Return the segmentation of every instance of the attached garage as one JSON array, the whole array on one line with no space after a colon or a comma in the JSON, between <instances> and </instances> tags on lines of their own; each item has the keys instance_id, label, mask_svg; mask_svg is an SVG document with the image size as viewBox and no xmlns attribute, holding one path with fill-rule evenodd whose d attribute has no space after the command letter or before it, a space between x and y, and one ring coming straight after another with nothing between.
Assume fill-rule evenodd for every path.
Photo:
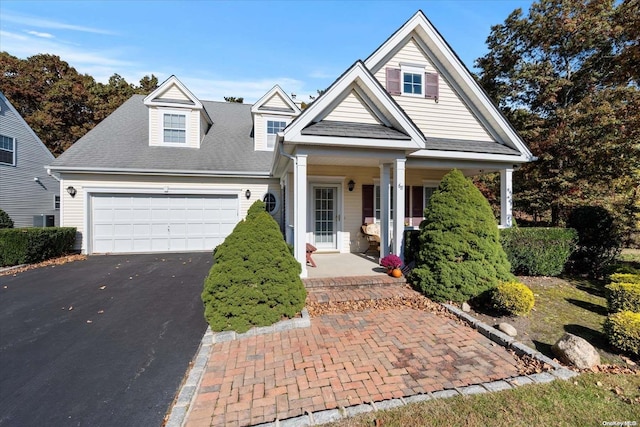
<instances>
[{"instance_id":1,"label":"attached garage","mask_svg":"<svg viewBox=\"0 0 640 427\"><path fill-rule=\"evenodd\" d=\"M91 213L90 226L91 253L177 252L182 251L198 251L211 250L223 241L231 232L239 220L239 203L237 195L119 194L93 193L89 200Z\"/></svg>"}]
</instances>

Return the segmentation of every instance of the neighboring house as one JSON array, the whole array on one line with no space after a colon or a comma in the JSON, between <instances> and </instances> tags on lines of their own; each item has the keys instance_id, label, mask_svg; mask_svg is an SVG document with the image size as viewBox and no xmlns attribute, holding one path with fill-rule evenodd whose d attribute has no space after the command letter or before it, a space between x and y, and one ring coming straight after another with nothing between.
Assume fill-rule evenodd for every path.
<instances>
[{"instance_id":1,"label":"neighboring house","mask_svg":"<svg viewBox=\"0 0 640 427\"><path fill-rule=\"evenodd\" d=\"M277 85L253 105L200 101L173 75L148 97L134 96L51 164L51 169L60 175L63 191L62 224L80 229L78 244L86 253L209 250L221 242L256 199L264 199L272 215L279 222L306 274L305 243L311 243L321 251L354 252L366 249L368 243L360 232L362 223L379 222L381 230L381 254L402 253L403 230L417 226L423 218L423 208L444 174L455 167L470 175L499 171L501 175L502 226L511 226L512 173L520 164L534 160L530 151L420 10L364 61L357 61L303 112Z\"/></svg>"},{"instance_id":2,"label":"neighboring house","mask_svg":"<svg viewBox=\"0 0 640 427\"><path fill-rule=\"evenodd\" d=\"M15 227L28 227L36 225L42 226L47 224L47 220L53 219L53 224L49 220L49 225L57 225L60 202L59 192L60 186L56 179L48 175L45 166L50 164L54 159L53 155L33 131L7 99L0 91L0 209L4 210L12 219Z\"/></svg>"}]
</instances>

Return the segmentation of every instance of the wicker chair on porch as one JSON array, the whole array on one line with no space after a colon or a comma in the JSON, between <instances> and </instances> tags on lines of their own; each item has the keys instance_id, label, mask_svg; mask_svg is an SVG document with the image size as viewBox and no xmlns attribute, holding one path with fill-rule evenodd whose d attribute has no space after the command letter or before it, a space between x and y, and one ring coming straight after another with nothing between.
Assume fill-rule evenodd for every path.
<instances>
[{"instance_id":1,"label":"wicker chair on porch","mask_svg":"<svg viewBox=\"0 0 640 427\"><path fill-rule=\"evenodd\" d=\"M379 252L380 250L380 228L379 224L363 224L361 228L363 234L367 240L370 246L362 253L366 253L372 250Z\"/></svg>"}]
</instances>

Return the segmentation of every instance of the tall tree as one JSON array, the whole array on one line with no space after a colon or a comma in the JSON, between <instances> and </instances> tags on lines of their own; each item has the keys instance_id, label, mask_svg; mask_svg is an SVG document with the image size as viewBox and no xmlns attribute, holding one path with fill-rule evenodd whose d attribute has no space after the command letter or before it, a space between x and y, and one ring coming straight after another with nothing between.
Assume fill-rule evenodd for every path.
<instances>
[{"instance_id":1,"label":"tall tree","mask_svg":"<svg viewBox=\"0 0 640 427\"><path fill-rule=\"evenodd\" d=\"M532 215L548 216L554 225L563 222L571 208L585 204L599 204L616 211L630 227L633 222L633 195L640 183L640 141L637 128L640 123L640 95L637 84L638 69L628 65L629 58L637 54L637 27L633 23L637 16L627 21L621 18L623 12L637 7L637 0L618 2L611 0L542 0L532 5L526 16L518 8L502 24L494 26L487 42L490 51L476 62L481 71L480 82L525 139L539 160L524 166L520 178L516 180L516 207Z\"/></svg>"}]
</instances>

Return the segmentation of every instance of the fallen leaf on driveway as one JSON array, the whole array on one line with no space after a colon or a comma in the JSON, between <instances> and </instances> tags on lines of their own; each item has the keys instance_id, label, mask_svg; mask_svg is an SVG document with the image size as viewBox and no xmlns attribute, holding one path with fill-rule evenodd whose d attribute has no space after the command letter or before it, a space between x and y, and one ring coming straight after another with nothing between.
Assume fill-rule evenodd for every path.
<instances>
[{"instance_id":1,"label":"fallen leaf on driveway","mask_svg":"<svg viewBox=\"0 0 640 427\"><path fill-rule=\"evenodd\" d=\"M73 306L70 306L68 310L69 311L73 310Z\"/></svg>"},{"instance_id":2,"label":"fallen leaf on driveway","mask_svg":"<svg viewBox=\"0 0 640 427\"><path fill-rule=\"evenodd\" d=\"M103 290L107 287L104 285L102 286L98 289Z\"/></svg>"},{"instance_id":3,"label":"fallen leaf on driveway","mask_svg":"<svg viewBox=\"0 0 640 427\"><path fill-rule=\"evenodd\" d=\"M96 313L101 314L105 313L104 312L104 310L100 310Z\"/></svg>"},{"instance_id":4,"label":"fallen leaf on driveway","mask_svg":"<svg viewBox=\"0 0 640 427\"><path fill-rule=\"evenodd\" d=\"M87 320L86 323L90 324L91 322L92 324L92 320Z\"/></svg>"}]
</instances>

